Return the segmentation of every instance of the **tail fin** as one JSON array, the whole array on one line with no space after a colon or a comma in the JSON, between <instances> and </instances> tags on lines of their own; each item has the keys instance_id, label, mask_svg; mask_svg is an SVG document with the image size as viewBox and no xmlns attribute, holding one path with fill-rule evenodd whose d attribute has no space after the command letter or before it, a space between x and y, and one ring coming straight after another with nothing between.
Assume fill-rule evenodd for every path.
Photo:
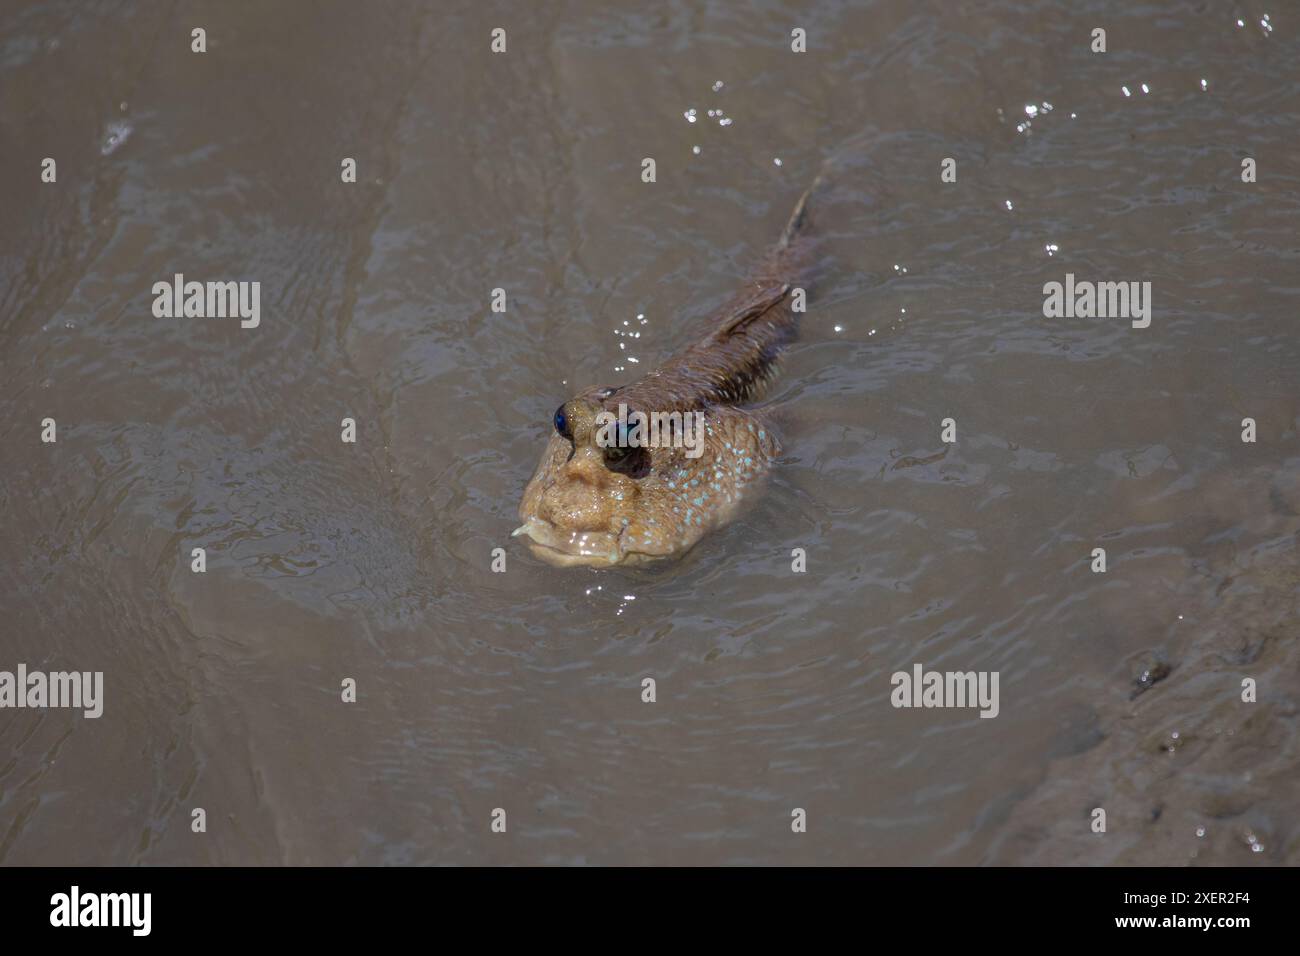
<instances>
[{"instance_id":1,"label":"tail fin","mask_svg":"<svg viewBox=\"0 0 1300 956\"><path fill-rule=\"evenodd\" d=\"M826 182L830 170L831 160L824 161L817 175L798 200L792 212L777 244L777 249L784 252L798 238L804 234L809 224L811 203L815 194L819 192Z\"/></svg>"}]
</instances>

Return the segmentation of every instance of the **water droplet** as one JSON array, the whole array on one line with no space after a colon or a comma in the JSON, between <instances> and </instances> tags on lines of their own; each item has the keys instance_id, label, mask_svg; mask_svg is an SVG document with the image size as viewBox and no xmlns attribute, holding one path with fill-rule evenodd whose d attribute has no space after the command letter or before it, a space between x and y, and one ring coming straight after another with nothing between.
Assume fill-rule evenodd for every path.
<instances>
[{"instance_id":1,"label":"water droplet","mask_svg":"<svg viewBox=\"0 0 1300 956\"><path fill-rule=\"evenodd\" d=\"M101 155L109 155L126 142L132 132L132 128L130 124L120 121L112 121L108 126L101 144Z\"/></svg>"}]
</instances>

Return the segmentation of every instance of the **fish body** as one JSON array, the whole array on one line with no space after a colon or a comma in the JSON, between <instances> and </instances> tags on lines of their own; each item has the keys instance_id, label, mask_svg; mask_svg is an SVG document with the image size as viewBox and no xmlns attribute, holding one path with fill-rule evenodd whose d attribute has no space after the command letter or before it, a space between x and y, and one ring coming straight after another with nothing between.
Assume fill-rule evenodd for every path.
<instances>
[{"instance_id":1,"label":"fish body","mask_svg":"<svg viewBox=\"0 0 1300 956\"><path fill-rule=\"evenodd\" d=\"M515 536L525 536L534 554L551 564L605 567L643 563L682 555L711 530L729 521L761 485L781 447L764 415L743 405L756 399L776 372L780 352L795 336L798 313L791 307L809 260L807 205L816 183L798 202L778 242L741 290L707 320L707 333L637 381L621 387L597 386L584 390L559 407L539 466L523 492ZM665 423L661 429L627 427L627 420Z\"/></svg>"}]
</instances>

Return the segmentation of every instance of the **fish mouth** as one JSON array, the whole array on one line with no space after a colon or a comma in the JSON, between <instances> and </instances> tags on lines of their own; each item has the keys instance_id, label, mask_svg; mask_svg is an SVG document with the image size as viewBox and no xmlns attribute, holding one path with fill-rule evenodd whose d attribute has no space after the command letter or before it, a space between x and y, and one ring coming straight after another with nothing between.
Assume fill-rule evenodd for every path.
<instances>
[{"instance_id":1,"label":"fish mouth","mask_svg":"<svg viewBox=\"0 0 1300 956\"><path fill-rule=\"evenodd\" d=\"M614 567L618 564L636 564L659 556L628 549L624 536L625 527L619 531L563 531L541 518L530 518L510 533L511 537L526 537L532 554L555 567Z\"/></svg>"},{"instance_id":2,"label":"fish mouth","mask_svg":"<svg viewBox=\"0 0 1300 956\"><path fill-rule=\"evenodd\" d=\"M532 517L512 532L512 537L525 536L534 555L555 566L581 566L608 567L622 563L630 555L623 549L622 532L594 531L579 531L565 532L538 518Z\"/></svg>"}]
</instances>

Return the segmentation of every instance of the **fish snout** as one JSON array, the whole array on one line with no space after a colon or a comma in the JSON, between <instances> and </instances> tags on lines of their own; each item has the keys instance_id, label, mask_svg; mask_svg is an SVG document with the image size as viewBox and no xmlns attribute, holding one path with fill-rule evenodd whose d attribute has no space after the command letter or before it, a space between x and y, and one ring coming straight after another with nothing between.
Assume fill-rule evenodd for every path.
<instances>
[{"instance_id":1,"label":"fish snout","mask_svg":"<svg viewBox=\"0 0 1300 956\"><path fill-rule=\"evenodd\" d=\"M563 466L555 482L543 492L538 509L539 516L557 528L573 531L606 531L614 528L619 517L628 507L630 490L624 487L625 479L611 472L593 456L577 455Z\"/></svg>"},{"instance_id":2,"label":"fish snout","mask_svg":"<svg viewBox=\"0 0 1300 956\"><path fill-rule=\"evenodd\" d=\"M542 495L538 511L541 518L555 527L570 531L602 531L608 529L614 516L614 506L617 502L608 488L593 485L583 480L574 479L556 483Z\"/></svg>"}]
</instances>

